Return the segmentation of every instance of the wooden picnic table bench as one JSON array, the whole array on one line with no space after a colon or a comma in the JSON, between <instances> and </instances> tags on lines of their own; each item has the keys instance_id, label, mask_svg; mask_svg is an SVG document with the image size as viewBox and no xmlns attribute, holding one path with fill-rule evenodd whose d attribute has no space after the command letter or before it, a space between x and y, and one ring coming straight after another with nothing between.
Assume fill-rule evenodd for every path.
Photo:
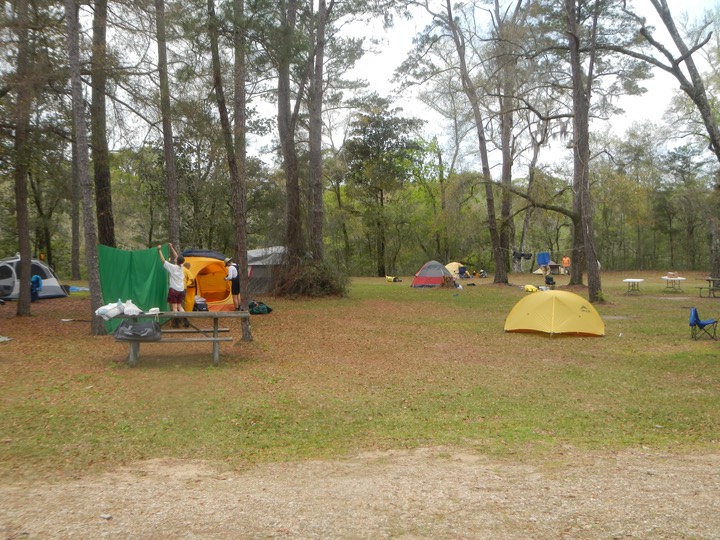
<instances>
[{"instance_id":1,"label":"wooden picnic table bench","mask_svg":"<svg viewBox=\"0 0 720 540\"><path fill-rule=\"evenodd\" d=\"M697 287L699 291L699 297L703 297L704 290L707 294L707 297L717 298L720 297L720 278L714 278L710 277L708 278L702 278L707 282L706 286Z\"/></svg>"},{"instance_id":2,"label":"wooden picnic table bench","mask_svg":"<svg viewBox=\"0 0 720 540\"><path fill-rule=\"evenodd\" d=\"M127 319L135 323L150 319L157 321L164 319L188 319L189 326L185 328L169 328L159 325L160 333L159 339L149 340L139 336L135 338L131 336L115 337L120 341L129 343L128 363L131 368L136 365L140 351L140 344L192 342L211 342L213 346L213 366L219 366L219 342L233 342L233 337L221 337L220 333L229 332L229 328L220 328L219 319L243 319L251 317L248 311L204 311L142 313L135 315L119 315L113 318ZM201 321L209 321L212 320L212 328L199 328L195 323L200 324ZM193 334L188 337L176 337L184 334Z\"/></svg>"},{"instance_id":3,"label":"wooden picnic table bench","mask_svg":"<svg viewBox=\"0 0 720 540\"><path fill-rule=\"evenodd\" d=\"M707 298L716 298L720 297L720 287L706 286L697 287L699 291L699 296L700 298L704 297L702 292L705 292Z\"/></svg>"}]
</instances>

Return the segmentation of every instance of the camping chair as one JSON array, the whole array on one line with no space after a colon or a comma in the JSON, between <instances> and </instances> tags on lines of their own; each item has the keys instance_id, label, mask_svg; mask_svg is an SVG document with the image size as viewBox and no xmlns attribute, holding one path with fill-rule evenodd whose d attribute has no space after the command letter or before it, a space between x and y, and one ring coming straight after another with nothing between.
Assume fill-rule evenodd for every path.
<instances>
[{"instance_id":1,"label":"camping chair","mask_svg":"<svg viewBox=\"0 0 720 540\"><path fill-rule=\"evenodd\" d=\"M711 319L701 320L697 310L694 306L690 312L689 324L691 328L691 337L696 340L702 337L703 333L714 340L716 340L716 330L718 322L716 319Z\"/></svg>"}]
</instances>

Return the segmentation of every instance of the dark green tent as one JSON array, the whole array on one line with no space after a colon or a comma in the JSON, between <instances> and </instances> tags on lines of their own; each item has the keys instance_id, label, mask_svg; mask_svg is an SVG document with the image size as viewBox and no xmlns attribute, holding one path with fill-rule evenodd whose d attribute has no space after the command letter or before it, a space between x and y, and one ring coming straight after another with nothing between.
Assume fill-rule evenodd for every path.
<instances>
[{"instance_id":1,"label":"dark green tent","mask_svg":"<svg viewBox=\"0 0 720 540\"><path fill-rule=\"evenodd\" d=\"M156 306L162 311L168 310L167 298L168 282L168 275L158 255L156 248L134 251L127 251L106 246L99 244L98 249L100 280L102 295L104 304L130 300L144 312ZM111 319L105 323L107 333L114 332L121 321L120 319ZM168 246L164 244L162 250L166 260L168 257Z\"/></svg>"}]
</instances>

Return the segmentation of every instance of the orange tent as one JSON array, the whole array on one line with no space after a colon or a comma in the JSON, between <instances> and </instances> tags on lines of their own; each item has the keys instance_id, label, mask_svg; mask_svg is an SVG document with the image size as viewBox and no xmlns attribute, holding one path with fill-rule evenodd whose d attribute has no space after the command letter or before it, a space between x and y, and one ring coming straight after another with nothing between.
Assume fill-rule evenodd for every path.
<instances>
[{"instance_id":1,"label":"orange tent","mask_svg":"<svg viewBox=\"0 0 720 540\"><path fill-rule=\"evenodd\" d=\"M182 252L186 262L190 264L190 272L193 278L194 285L186 288L185 309L190 312L193 308L195 296L199 296L205 299L210 311L232 311L234 307L231 294L231 282L225 280L227 273L223 255L219 253L206 251L195 251L190 250Z\"/></svg>"}]
</instances>

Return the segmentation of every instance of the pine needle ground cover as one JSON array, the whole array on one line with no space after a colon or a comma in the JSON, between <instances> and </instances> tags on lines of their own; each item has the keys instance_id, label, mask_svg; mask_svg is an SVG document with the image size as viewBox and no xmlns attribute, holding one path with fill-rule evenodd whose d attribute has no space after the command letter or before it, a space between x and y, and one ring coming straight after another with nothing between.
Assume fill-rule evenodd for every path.
<instances>
[{"instance_id":1,"label":"pine needle ground cover","mask_svg":"<svg viewBox=\"0 0 720 540\"><path fill-rule=\"evenodd\" d=\"M212 367L210 344L143 344L137 367L126 367L127 346L108 336L89 336L89 298L79 295L34 303L32 318L16 318L14 302L0 307L0 334L13 339L0 344L0 477L9 480L44 474L75 474L81 471L104 470L137 460L165 457L221 460L234 467L249 463L335 457L358 451L447 446L502 458L521 459L565 449L609 451L636 448L682 453L717 451L720 432L720 342L690 339L689 308L696 305L702 317L720 317L720 300L696 297L703 275L688 276L684 293L667 292L660 276L603 273L604 304L596 306L607 327L605 338L586 338L504 333L502 324L513 305L525 295L522 284L540 285L540 276L512 274L511 285L493 285L490 278L468 280L462 289L411 289L409 277L396 284L377 278L354 278L348 297L317 300L262 298L274 311L251 319L254 342L242 343L239 322L229 325L236 342L221 345L220 367ZM640 295L625 296L624 277L644 277ZM585 295L583 288L567 289L567 277L558 277L559 288Z\"/></svg>"}]
</instances>

